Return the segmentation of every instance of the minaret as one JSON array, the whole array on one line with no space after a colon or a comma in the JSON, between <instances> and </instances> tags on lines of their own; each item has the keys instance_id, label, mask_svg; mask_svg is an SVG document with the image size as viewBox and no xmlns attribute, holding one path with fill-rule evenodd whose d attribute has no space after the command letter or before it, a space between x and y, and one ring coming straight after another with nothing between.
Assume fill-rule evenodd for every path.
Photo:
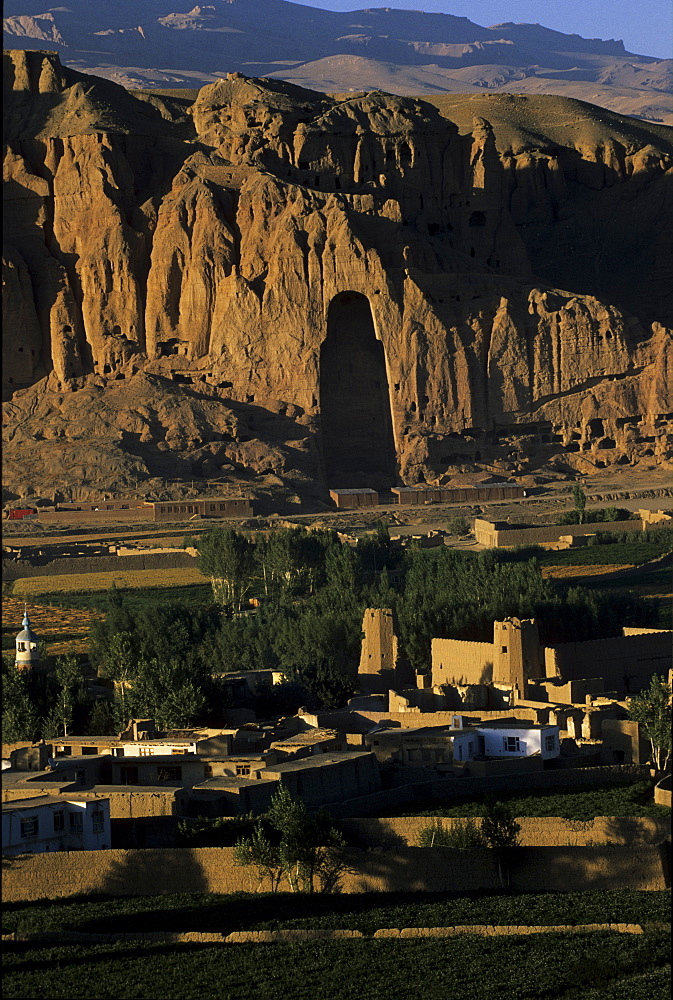
<instances>
[{"instance_id":1,"label":"minaret","mask_svg":"<svg viewBox=\"0 0 673 1000\"><path fill-rule=\"evenodd\" d=\"M31 671L39 664L38 638L31 628L26 606L24 606L24 617L22 623L23 627L21 631L16 637L16 646L15 665L17 669Z\"/></svg>"}]
</instances>

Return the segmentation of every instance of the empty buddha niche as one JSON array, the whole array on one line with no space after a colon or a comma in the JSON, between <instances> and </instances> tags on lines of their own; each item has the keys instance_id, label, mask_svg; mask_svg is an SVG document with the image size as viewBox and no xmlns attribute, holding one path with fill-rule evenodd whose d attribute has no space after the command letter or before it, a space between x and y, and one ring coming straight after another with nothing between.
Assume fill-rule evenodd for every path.
<instances>
[{"instance_id":1,"label":"empty buddha niche","mask_svg":"<svg viewBox=\"0 0 673 1000\"><path fill-rule=\"evenodd\" d=\"M370 305L365 295L353 292L342 292L333 299L328 310L327 336L321 347L320 364L320 400L323 456L328 486L336 488L354 487L389 488L395 480L395 454L388 383L383 344L376 338Z\"/></svg>"}]
</instances>

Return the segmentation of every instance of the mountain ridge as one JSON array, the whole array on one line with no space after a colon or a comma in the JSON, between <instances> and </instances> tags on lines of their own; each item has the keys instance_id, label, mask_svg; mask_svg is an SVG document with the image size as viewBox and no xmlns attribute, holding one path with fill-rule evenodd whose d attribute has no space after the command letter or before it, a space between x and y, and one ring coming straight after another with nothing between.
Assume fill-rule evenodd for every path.
<instances>
[{"instance_id":1,"label":"mountain ridge","mask_svg":"<svg viewBox=\"0 0 673 1000\"><path fill-rule=\"evenodd\" d=\"M233 71L256 77L275 77L326 92L381 89L402 95L410 93L501 91L560 93L645 119L673 124L673 61L627 52L621 40L587 39L534 24L504 23L487 28L455 15L377 8L338 13L277 0L214 0L210 4L194 5L191 0L153 0L139 9L137 3L74 0L44 12L31 0L7 0L5 7L5 48L53 46L71 68L105 77L134 89L201 86Z\"/></svg>"}]
</instances>

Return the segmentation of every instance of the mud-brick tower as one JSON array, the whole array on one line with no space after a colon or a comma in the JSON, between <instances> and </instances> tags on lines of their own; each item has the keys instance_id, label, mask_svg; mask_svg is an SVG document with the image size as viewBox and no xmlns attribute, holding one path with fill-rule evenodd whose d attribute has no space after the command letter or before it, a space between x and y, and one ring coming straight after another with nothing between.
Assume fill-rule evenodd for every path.
<instances>
[{"instance_id":1,"label":"mud-brick tower","mask_svg":"<svg viewBox=\"0 0 673 1000\"><path fill-rule=\"evenodd\" d=\"M16 651L15 656L15 666L20 670L30 671L34 670L39 663L40 658L38 646L38 637L32 630L26 607L25 607L21 631L17 634L15 642Z\"/></svg>"},{"instance_id":2,"label":"mud-brick tower","mask_svg":"<svg viewBox=\"0 0 673 1000\"><path fill-rule=\"evenodd\" d=\"M494 622L494 633L493 642L494 648L493 681L495 685L511 686L517 689L517 695L520 700L526 697L526 682L544 675L542 654L537 623L533 619L525 620L511 618L500 622Z\"/></svg>"},{"instance_id":3,"label":"mud-brick tower","mask_svg":"<svg viewBox=\"0 0 673 1000\"><path fill-rule=\"evenodd\" d=\"M362 628L363 639L361 649L361 656L358 673L359 689L362 694L387 693L395 684L398 650L397 637L395 633L393 609L366 609L363 619Z\"/></svg>"}]
</instances>

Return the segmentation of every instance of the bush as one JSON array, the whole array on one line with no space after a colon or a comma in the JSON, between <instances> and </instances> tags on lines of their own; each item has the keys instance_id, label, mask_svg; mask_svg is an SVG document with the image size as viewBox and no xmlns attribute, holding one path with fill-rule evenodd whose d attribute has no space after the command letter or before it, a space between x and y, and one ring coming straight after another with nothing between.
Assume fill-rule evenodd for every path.
<instances>
[{"instance_id":1,"label":"bush","mask_svg":"<svg viewBox=\"0 0 673 1000\"><path fill-rule=\"evenodd\" d=\"M446 828L440 819L434 818L426 826L421 829L418 839L418 847L447 847L464 850L486 846L486 841L479 827L473 819L456 820L450 827Z\"/></svg>"}]
</instances>

